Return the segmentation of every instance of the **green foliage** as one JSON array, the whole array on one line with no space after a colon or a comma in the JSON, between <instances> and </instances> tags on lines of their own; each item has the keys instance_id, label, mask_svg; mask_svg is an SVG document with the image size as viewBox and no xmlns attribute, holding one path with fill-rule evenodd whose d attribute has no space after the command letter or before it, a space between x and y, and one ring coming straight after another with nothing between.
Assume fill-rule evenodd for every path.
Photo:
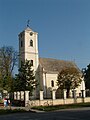
<instances>
[{"instance_id":1,"label":"green foliage","mask_svg":"<svg viewBox=\"0 0 90 120\"><path fill-rule=\"evenodd\" d=\"M17 90L21 91L22 89L22 91L29 90L31 94L34 88L35 90L35 88L37 84L36 80L35 79L34 72L33 74L32 66L30 62L31 61L26 60L24 63L23 61L19 70L19 74L16 75L15 82L15 90L19 91Z\"/></svg>"},{"instance_id":2,"label":"green foliage","mask_svg":"<svg viewBox=\"0 0 90 120\"><path fill-rule=\"evenodd\" d=\"M3 81L3 87L5 91L6 89L9 93L14 91L13 88L13 79L14 81L13 77L9 76L6 76Z\"/></svg>"},{"instance_id":3,"label":"green foliage","mask_svg":"<svg viewBox=\"0 0 90 120\"><path fill-rule=\"evenodd\" d=\"M74 89L78 87L80 84L82 80L81 79L81 75L79 70L75 68L64 68L66 69L62 69L59 73L57 79L57 84L60 89L67 89L67 95L68 93L67 97L69 97L69 93L70 89Z\"/></svg>"},{"instance_id":4,"label":"green foliage","mask_svg":"<svg viewBox=\"0 0 90 120\"><path fill-rule=\"evenodd\" d=\"M86 89L90 89L90 63L87 67L87 69L84 69L84 73L82 74L84 74L85 82Z\"/></svg>"},{"instance_id":5,"label":"green foliage","mask_svg":"<svg viewBox=\"0 0 90 120\"><path fill-rule=\"evenodd\" d=\"M1 71L0 72L0 91L3 91L3 84L4 80L3 82Z\"/></svg>"}]
</instances>

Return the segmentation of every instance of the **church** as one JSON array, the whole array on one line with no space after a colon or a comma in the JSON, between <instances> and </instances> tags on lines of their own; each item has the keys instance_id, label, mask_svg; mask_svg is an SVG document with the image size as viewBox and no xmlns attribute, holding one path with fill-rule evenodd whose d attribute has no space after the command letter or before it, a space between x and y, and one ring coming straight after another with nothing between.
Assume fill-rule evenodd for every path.
<instances>
[{"instance_id":1,"label":"church","mask_svg":"<svg viewBox=\"0 0 90 120\"><path fill-rule=\"evenodd\" d=\"M78 69L77 65L74 62L70 61L59 60L50 58L39 58L38 43L38 33L34 31L29 27L28 27L22 31L18 36L19 36L19 67L21 64L21 62L26 60L26 59L31 61L32 67L32 68L34 71L35 75L35 79L38 80L39 85L38 86L36 90L34 91L33 96L35 99L38 98L39 98L39 91L43 91L43 94L44 98L51 98L52 96L51 91L53 90L57 91L54 93L56 94L56 98L59 98L63 95L59 95L61 94L60 90L58 90L58 87L56 81L57 83L57 76L60 70L61 70L66 67L68 68L69 67L74 67ZM77 88L76 89L76 96L79 97L80 97L82 93L81 94L81 90L85 90L85 85L83 81L82 81L81 85ZM72 90L70 93L72 97Z\"/></svg>"}]
</instances>

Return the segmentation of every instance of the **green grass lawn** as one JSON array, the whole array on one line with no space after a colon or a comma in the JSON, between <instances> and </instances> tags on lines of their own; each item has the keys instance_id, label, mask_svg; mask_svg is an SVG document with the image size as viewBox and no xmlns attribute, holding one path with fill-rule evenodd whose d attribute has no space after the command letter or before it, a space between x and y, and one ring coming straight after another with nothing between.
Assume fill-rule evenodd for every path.
<instances>
[{"instance_id":1,"label":"green grass lawn","mask_svg":"<svg viewBox=\"0 0 90 120\"><path fill-rule=\"evenodd\" d=\"M71 104L63 105L49 106L40 106L32 107L32 109L35 109L45 111L51 111L63 109L77 108L86 107L90 107L90 103L78 103L76 104Z\"/></svg>"},{"instance_id":2,"label":"green grass lawn","mask_svg":"<svg viewBox=\"0 0 90 120\"><path fill-rule=\"evenodd\" d=\"M71 104L63 105L49 106L39 106L33 107L30 109L34 109L44 111L51 111L63 109L77 108L86 107L90 107L90 102L88 103L83 103ZM0 109L0 115L13 113L17 113L28 112L26 110L22 109Z\"/></svg>"}]
</instances>

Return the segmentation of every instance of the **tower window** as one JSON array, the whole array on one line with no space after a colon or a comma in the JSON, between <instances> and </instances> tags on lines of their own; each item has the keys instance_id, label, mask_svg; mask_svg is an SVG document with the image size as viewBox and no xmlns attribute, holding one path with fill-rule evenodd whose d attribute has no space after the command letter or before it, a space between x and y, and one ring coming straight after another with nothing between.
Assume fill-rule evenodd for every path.
<instances>
[{"instance_id":1,"label":"tower window","mask_svg":"<svg viewBox=\"0 0 90 120\"><path fill-rule=\"evenodd\" d=\"M30 32L30 36L34 35L33 34L33 32Z\"/></svg>"},{"instance_id":2,"label":"tower window","mask_svg":"<svg viewBox=\"0 0 90 120\"><path fill-rule=\"evenodd\" d=\"M34 47L33 46L33 40L30 40L30 46Z\"/></svg>"},{"instance_id":3,"label":"tower window","mask_svg":"<svg viewBox=\"0 0 90 120\"><path fill-rule=\"evenodd\" d=\"M54 81L52 79L51 84L51 86L54 87Z\"/></svg>"},{"instance_id":4,"label":"tower window","mask_svg":"<svg viewBox=\"0 0 90 120\"><path fill-rule=\"evenodd\" d=\"M21 47L23 47L23 41L21 41Z\"/></svg>"},{"instance_id":5,"label":"tower window","mask_svg":"<svg viewBox=\"0 0 90 120\"><path fill-rule=\"evenodd\" d=\"M31 66L33 66L33 60L29 61L31 62Z\"/></svg>"}]
</instances>

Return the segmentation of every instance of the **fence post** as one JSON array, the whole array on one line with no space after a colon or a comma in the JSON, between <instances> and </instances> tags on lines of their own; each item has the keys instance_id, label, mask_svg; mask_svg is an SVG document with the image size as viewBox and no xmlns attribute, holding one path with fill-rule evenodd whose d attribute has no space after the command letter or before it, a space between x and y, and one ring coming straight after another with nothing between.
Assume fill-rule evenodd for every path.
<instances>
[{"instance_id":1,"label":"fence post","mask_svg":"<svg viewBox=\"0 0 90 120\"><path fill-rule=\"evenodd\" d=\"M43 100L43 91L40 91L40 100Z\"/></svg>"},{"instance_id":2,"label":"fence post","mask_svg":"<svg viewBox=\"0 0 90 120\"><path fill-rule=\"evenodd\" d=\"M14 92L14 100L18 99L17 98L17 94L18 93Z\"/></svg>"},{"instance_id":3,"label":"fence post","mask_svg":"<svg viewBox=\"0 0 90 120\"><path fill-rule=\"evenodd\" d=\"M74 103L77 103L76 91L74 88L72 92L73 93Z\"/></svg>"},{"instance_id":4,"label":"fence post","mask_svg":"<svg viewBox=\"0 0 90 120\"><path fill-rule=\"evenodd\" d=\"M66 104L66 89L63 89L63 94L64 104Z\"/></svg>"},{"instance_id":5,"label":"fence post","mask_svg":"<svg viewBox=\"0 0 90 120\"><path fill-rule=\"evenodd\" d=\"M82 78L81 87L82 99L83 103L86 96L85 93L86 95L85 90L85 83L84 78Z\"/></svg>"},{"instance_id":6,"label":"fence post","mask_svg":"<svg viewBox=\"0 0 90 120\"><path fill-rule=\"evenodd\" d=\"M17 100L20 100L20 92L17 92Z\"/></svg>"},{"instance_id":7,"label":"fence post","mask_svg":"<svg viewBox=\"0 0 90 120\"><path fill-rule=\"evenodd\" d=\"M52 99L55 100L56 98L56 90L52 90Z\"/></svg>"},{"instance_id":8,"label":"fence post","mask_svg":"<svg viewBox=\"0 0 90 120\"><path fill-rule=\"evenodd\" d=\"M23 100L24 100L24 91L21 91L20 94L20 99Z\"/></svg>"},{"instance_id":9,"label":"fence post","mask_svg":"<svg viewBox=\"0 0 90 120\"><path fill-rule=\"evenodd\" d=\"M25 91L25 106L28 106L29 98L29 91Z\"/></svg>"}]
</instances>

